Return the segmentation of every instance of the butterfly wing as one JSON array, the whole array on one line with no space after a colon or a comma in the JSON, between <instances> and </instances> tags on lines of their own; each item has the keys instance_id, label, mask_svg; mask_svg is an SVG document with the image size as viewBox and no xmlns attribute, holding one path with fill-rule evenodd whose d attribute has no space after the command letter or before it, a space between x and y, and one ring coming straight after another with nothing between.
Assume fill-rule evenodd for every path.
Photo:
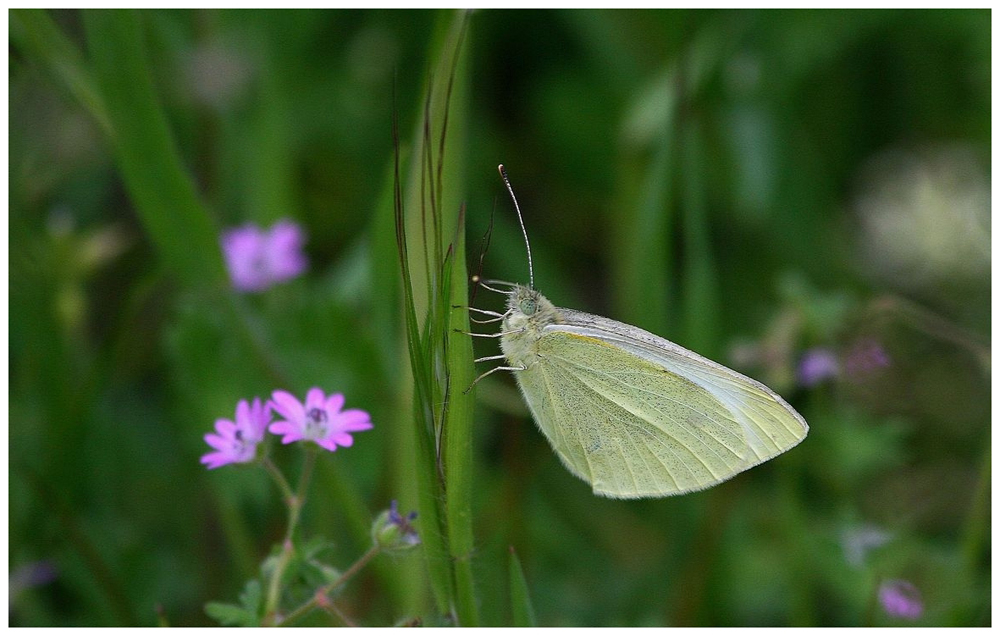
<instances>
[{"instance_id":1,"label":"butterfly wing","mask_svg":"<svg viewBox=\"0 0 1000 636\"><path fill-rule=\"evenodd\" d=\"M537 423L569 470L592 485L594 492L605 496L631 498L679 494L712 486L747 468L748 447L742 428L721 400L683 376L594 337L548 329L537 345L541 362L515 374Z\"/></svg>"},{"instance_id":2,"label":"butterfly wing","mask_svg":"<svg viewBox=\"0 0 1000 636\"><path fill-rule=\"evenodd\" d=\"M692 382L719 401L739 425L748 447L745 469L767 460L795 446L806 437L808 426L804 419L784 400L765 385L667 340L636 327L598 316L572 310L559 309L566 322L545 327L547 332L571 334L594 338L615 348L621 349Z\"/></svg>"}]
</instances>

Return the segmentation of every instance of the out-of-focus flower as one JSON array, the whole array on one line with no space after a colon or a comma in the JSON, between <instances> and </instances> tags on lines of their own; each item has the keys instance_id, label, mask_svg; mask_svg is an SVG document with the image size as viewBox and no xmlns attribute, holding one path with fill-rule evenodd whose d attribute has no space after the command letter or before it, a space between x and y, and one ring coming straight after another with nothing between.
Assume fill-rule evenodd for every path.
<instances>
[{"instance_id":1,"label":"out-of-focus flower","mask_svg":"<svg viewBox=\"0 0 1000 636\"><path fill-rule=\"evenodd\" d=\"M888 367L891 363L889 356L879 342L873 338L864 338L855 343L847 353L845 361L846 373L853 378L862 378L872 374L883 368Z\"/></svg>"},{"instance_id":2,"label":"out-of-focus flower","mask_svg":"<svg viewBox=\"0 0 1000 636\"><path fill-rule=\"evenodd\" d=\"M811 388L829 378L836 376L839 370L839 365L836 355L828 349L817 347L805 352L800 360L797 373L800 385Z\"/></svg>"},{"instance_id":3,"label":"out-of-focus flower","mask_svg":"<svg viewBox=\"0 0 1000 636\"><path fill-rule=\"evenodd\" d=\"M246 92L255 70L246 54L238 48L220 43L209 43L195 48L187 61L184 74L187 81L187 89L196 102L221 111L230 106Z\"/></svg>"},{"instance_id":4,"label":"out-of-focus flower","mask_svg":"<svg viewBox=\"0 0 1000 636\"><path fill-rule=\"evenodd\" d=\"M412 523L418 514L414 511L403 517L398 511L397 501L393 499L389 510L383 511L375 521L372 527L373 541L384 549L406 549L420 544L419 536Z\"/></svg>"},{"instance_id":5,"label":"out-of-focus flower","mask_svg":"<svg viewBox=\"0 0 1000 636\"><path fill-rule=\"evenodd\" d=\"M913 620L919 619L923 614L924 608L919 591L912 583L899 579L885 580L880 586L878 594L880 602L886 612L893 616Z\"/></svg>"},{"instance_id":6,"label":"out-of-focus flower","mask_svg":"<svg viewBox=\"0 0 1000 636\"><path fill-rule=\"evenodd\" d=\"M278 222L268 231L251 224L228 230L223 233L221 241L227 266L234 287L241 291L261 291L275 284L297 276L307 268L307 261L302 249L305 239L302 229L293 221L283 220Z\"/></svg>"},{"instance_id":7,"label":"out-of-focus flower","mask_svg":"<svg viewBox=\"0 0 1000 636\"><path fill-rule=\"evenodd\" d=\"M891 534L873 525L863 525L858 527L851 528L844 531L841 536L841 542L846 561L857 568L863 565L868 552L885 544L891 539Z\"/></svg>"},{"instance_id":8,"label":"out-of-focus flower","mask_svg":"<svg viewBox=\"0 0 1000 636\"><path fill-rule=\"evenodd\" d=\"M58 573L54 565L47 561L35 561L20 566L10 573L8 581L9 605L13 605L15 598L22 592L28 589L41 586L53 581L57 577Z\"/></svg>"},{"instance_id":9,"label":"out-of-focus flower","mask_svg":"<svg viewBox=\"0 0 1000 636\"><path fill-rule=\"evenodd\" d=\"M273 392L270 404L276 412L286 419L270 424L270 432L282 436L282 443L286 444L301 440L313 441L323 448L334 452L338 446L349 447L354 443L350 433L372 429L371 417L366 411L355 409L341 410L345 401L343 394L333 394L327 397L321 389L314 387L308 391L304 404L291 394L281 390Z\"/></svg>"},{"instance_id":10,"label":"out-of-focus flower","mask_svg":"<svg viewBox=\"0 0 1000 636\"><path fill-rule=\"evenodd\" d=\"M774 387L780 391L793 385L796 380L796 370L795 366L796 354L795 343L799 338L802 328L802 317L794 310L782 309L770 322L760 340L745 340L734 344L729 351L728 361L734 369L745 370L754 370L754 377L759 377L768 387Z\"/></svg>"},{"instance_id":11,"label":"out-of-focus flower","mask_svg":"<svg viewBox=\"0 0 1000 636\"><path fill-rule=\"evenodd\" d=\"M213 469L229 463L243 463L251 461L255 458L257 445L262 441L271 417L270 404L262 404L260 398L255 398L251 404L242 399L237 405L235 422L225 419L218 419L215 424L216 433L207 433L203 439L216 450L202 456L201 463L206 464L208 469Z\"/></svg>"},{"instance_id":12,"label":"out-of-focus flower","mask_svg":"<svg viewBox=\"0 0 1000 636\"><path fill-rule=\"evenodd\" d=\"M905 286L922 286L961 278L970 280L985 275L987 281L991 263L990 186L988 169L984 169L971 146L936 147L918 152L894 150L878 156L863 174L864 186L854 205L863 229L861 242L872 272L879 276L891 278Z\"/></svg>"}]
</instances>

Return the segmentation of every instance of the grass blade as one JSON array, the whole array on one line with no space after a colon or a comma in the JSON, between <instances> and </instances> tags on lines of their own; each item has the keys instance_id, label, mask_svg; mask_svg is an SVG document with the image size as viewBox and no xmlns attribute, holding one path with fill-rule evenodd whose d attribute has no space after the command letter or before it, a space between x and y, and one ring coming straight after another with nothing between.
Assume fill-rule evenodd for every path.
<instances>
[{"instance_id":1,"label":"grass blade","mask_svg":"<svg viewBox=\"0 0 1000 636\"><path fill-rule=\"evenodd\" d=\"M526 580L518 557L513 547L511 547L509 562L509 580L512 616L512 623L514 627L536 627L537 623Z\"/></svg>"},{"instance_id":2,"label":"grass blade","mask_svg":"<svg viewBox=\"0 0 1000 636\"><path fill-rule=\"evenodd\" d=\"M109 138L114 136L109 116L102 97L85 65L80 52L69 39L65 37L46 11L42 9L13 9L9 12L10 26L10 37L13 44L41 62L54 75L91 115Z\"/></svg>"},{"instance_id":3,"label":"grass blade","mask_svg":"<svg viewBox=\"0 0 1000 636\"><path fill-rule=\"evenodd\" d=\"M423 118L417 129L404 215L401 205L397 215L397 234L400 238L400 256L404 263L404 298L412 366L415 378L419 445L417 473L422 492L421 509L438 524L444 544L448 574L448 584L442 582L438 564L429 563L439 604L443 593L447 593L447 607L461 625L477 625L478 613L471 564L473 545L471 501L472 475L472 396L464 393L474 377L471 338L457 331L469 331L467 310L451 308L467 303L463 215L461 211L464 126L467 116L464 104L467 87L465 66L460 58L469 14L457 12L444 15L436 32L434 62L421 105ZM429 560L440 556L437 543L428 549ZM419 246L409 242L419 237Z\"/></svg>"},{"instance_id":4,"label":"grass blade","mask_svg":"<svg viewBox=\"0 0 1000 636\"><path fill-rule=\"evenodd\" d=\"M96 10L83 12L84 26L97 84L100 88L114 135L114 142L119 165L130 197L145 228L167 266L184 282L194 287L215 286L222 289L227 283L216 227L196 193L192 179L183 168L178 150L157 97L147 59L141 14L133 10Z\"/></svg>"},{"instance_id":5,"label":"grass blade","mask_svg":"<svg viewBox=\"0 0 1000 636\"><path fill-rule=\"evenodd\" d=\"M441 498L440 485L435 469L427 470L428 466L436 466L432 427L433 416L429 398L431 379L428 375L413 290L414 282L411 273L400 171L400 159L398 123L394 116L393 125L394 144L396 148L393 187L395 230L403 288L403 309L406 337L414 385L413 406L413 445L416 455L415 462L418 504L422 520L422 541L432 588L439 612L443 614L448 611L452 594L450 573L448 567L447 551L439 507Z\"/></svg>"}]
</instances>

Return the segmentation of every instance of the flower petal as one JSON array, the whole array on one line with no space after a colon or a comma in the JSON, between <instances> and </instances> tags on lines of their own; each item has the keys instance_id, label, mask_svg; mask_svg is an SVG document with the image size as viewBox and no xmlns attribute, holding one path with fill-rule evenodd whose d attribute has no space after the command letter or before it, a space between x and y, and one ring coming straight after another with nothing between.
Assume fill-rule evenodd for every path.
<instances>
[{"instance_id":1,"label":"flower petal","mask_svg":"<svg viewBox=\"0 0 1000 636\"><path fill-rule=\"evenodd\" d=\"M349 447L353 445L353 439L351 435L345 432L333 434L330 438L338 445L344 447Z\"/></svg>"},{"instance_id":2,"label":"flower petal","mask_svg":"<svg viewBox=\"0 0 1000 636\"><path fill-rule=\"evenodd\" d=\"M207 469L213 469L229 463L233 460L226 454L221 452L207 453L201 457L200 462L207 465Z\"/></svg>"},{"instance_id":3,"label":"flower petal","mask_svg":"<svg viewBox=\"0 0 1000 636\"><path fill-rule=\"evenodd\" d=\"M332 452L336 450L337 446L336 441L328 437L314 441L323 448Z\"/></svg>"},{"instance_id":4,"label":"flower petal","mask_svg":"<svg viewBox=\"0 0 1000 636\"><path fill-rule=\"evenodd\" d=\"M286 444L303 439L303 434L301 428L293 423L285 421L277 421L269 426L269 430L272 434L283 435L282 443Z\"/></svg>"},{"instance_id":5,"label":"flower petal","mask_svg":"<svg viewBox=\"0 0 1000 636\"><path fill-rule=\"evenodd\" d=\"M221 418L216 420L215 425L216 431L222 436L232 438L234 435L238 427L233 421Z\"/></svg>"},{"instance_id":6,"label":"flower petal","mask_svg":"<svg viewBox=\"0 0 1000 636\"><path fill-rule=\"evenodd\" d=\"M245 400L240 400L237 405L236 410L236 419L235 421L237 426L245 430L249 430L251 426L252 417L249 403Z\"/></svg>"},{"instance_id":7,"label":"flower petal","mask_svg":"<svg viewBox=\"0 0 1000 636\"><path fill-rule=\"evenodd\" d=\"M249 409L249 420L246 432L246 438L255 443L260 442L263 438L271 418L271 403L269 402L262 404L260 399L255 397L253 402Z\"/></svg>"},{"instance_id":8,"label":"flower petal","mask_svg":"<svg viewBox=\"0 0 1000 636\"><path fill-rule=\"evenodd\" d=\"M271 403L274 409L283 417L291 421L300 421L304 420L306 411L301 402L294 395L282 390L277 390L272 393L272 399Z\"/></svg>"},{"instance_id":9,"label":"flower petal","mask_svg":"<svg viewBox=\"0 0 1000 636\"><path fill-rule=\"evenodd\" d=\"M305 411L308 412L315 408L322 409L324 408L325 396L324 392L318 387L313 387L307 392L305 404Z\"/></svg>"},{"instance_id":10,"label":"flower petal","mask_svg":"<svg viewBox=\"0 0 1000 636\"><path fill-rule=\"evenodd\" d=\"M326 400L325 407L331 417L339 413L343 406L345 401L343 394L337 393L329 396Z\"/></svg>"},{"instance_id":11,"label":"flower petal","mask_svg":"<svg viewBox=\"0 0 1000 636\"><path fill-rule=\"evenodd\" d=\"M340 414L338 421L338 429L346 431L360 431L373 429L373 425L369 413L363 410L357 409L349 409Z\"/></svg>"},{"instance_id":12,"label":"flower petal","mask_svg":"<svg viewBox=\"0 0 1000 636\"><path fill-rule=\"evenodd\" d=\"M232 438L227 438L211 433L204 434L204 440L212 447L220 451L224 451L231 447L231 442Z\"/></svg>"},{"instance_id":13,"label":"flower petal","mask_svg":"<svg viewBox=\"0 0 1000 636\"><path fill-rule=\"evenodd\" d=\"M300 227L296 224L287 220L276 223L269 232L264 248L271 276L276 282L297 276L307 268L307 261L302 251L302 247L305 237Z\"/></svg>"}]
</instances>

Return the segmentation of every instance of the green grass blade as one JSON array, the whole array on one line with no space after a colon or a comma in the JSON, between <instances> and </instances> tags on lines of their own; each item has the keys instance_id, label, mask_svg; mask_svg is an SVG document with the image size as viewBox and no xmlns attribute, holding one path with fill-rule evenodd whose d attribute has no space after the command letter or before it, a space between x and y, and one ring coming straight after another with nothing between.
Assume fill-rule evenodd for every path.
<instances>
[{"instance_id":1,"label":"green grass blade","mask_svg":"<svg viewBox=\"0 0 1000 636\"><path fill-rule=\"evenodd\" d=\"M513 547L511 547L509 562L509 580L512 616L512 623L514 627L536 627L537 623L527 584L520 561Z\"/></svg>"},{"instance_id":2,"label":"green grass blade","mask_svg":"<svg viewBox=\"0 0 1000 636\"><path fill-rule=\"evenodd\" d=\"M411 444L415 454L414 458L419 511L421 516L421 537L432 588L439 613L446 614L452 597L452 578L448 564L447 549L439 505L442 495L436 468L437 464L432 427L433 416L429 399L431 377L428 372L414 297L414 281L411 273L406 214L403 203L399 149L398 124L394 118L393 127L394 142L397 149L394 167L393 188L395 231L403 290L403 310L407 344L414 385L413 398L413 423L408 428L412 433Z\"/></svg>"},{"instance_id":3,"label":"green grass blade","mask_svg":"<svg viewBox=\"0 0 1000 636\"><path fill-rule=\"evenodd\" d=\"M637 153L652 152L652 157L630 161L620 173L621 203L612 213L610 224L615 230L614 252L610 260L615 278L615 315L624 321L657 333L668 333L668 309L672 295L673 268L671 241L674 193L673 189L676 146L675 120L676 110L676 73L669 71L657 79L648 95L637 102L627 127L631 133L626 135L625 144L632 142L640 147L625 149ZM628 184L633 174L642 174L641 182L634 187Z\"/></svg>"},{"instance_id":4,"label":"green grass blade","mask_svg":"<svg viewBox=\"0 0 1000 636\"><path fill-rule=\"evenodd\" d=\"M371 322L381 360L381 367L389 370L385 378L386 392L393 404L385 446L389 463L392 496L409 509L420 497L414 478L418 466L414 440L413 413L413 380L407 348L403 343L400 260L395 239L394 202L394 160L386 170L383 185L369 231L372 290L379 290L372 295ZM374 564L393 595L392 603L399 615L417 615L424 611L430 591L424 583L422 563L410 560L389 562L379 560ZM448 569L443 563L440 576L444 584L441 590L441 606L446 608ZM419 522L426 550L428 529L435 526L422 517ZM435 536L440 537L440 531L435 529ZM407 161L405 153L400 161Z\"/></svg>"},{"instance_id":5,"label":"green grass blade","mask_svg":"<svg viewBox=\"0 0 1000 636\"><path fill-rule=\"evenodd\" d=\"M720 315L718 283L711 241L704 181L705 168L704 155L699 123L695 118L685 122L681 155L681 205L683 217L684 257L683 282L683 323L686 340L684 345L709 357L716 357L719 352Z\"/></svg>"},{"instance_id":6,"label":"green grass blade","mask_svg":"<svg viewBox=\"0 0 1000 636\"><path fill-rule=\"evenodd\" d=\"M141 14L131 10L94 10L83 12L84 25L95 76L106 106L114 137L116 154L129 195L144 226L164 262L184 282L193 286L226 286L227 281L218 240L218 231L196 193L193 181L183 168L181 159L156 93L147 59Z\"/></svg>"},{"instance_id":7,"label":"green grass blade","mask_svg":"<svg viewBox=\"0 0 1000 636\"><path fill-rule=\"evenodd\" d=\"M436 250L446 249L445 258L438 263L440 299L437 312L445 372L441 426L448 538L456 589L455 608L461 626L475 626L479 621L472 565L474 545L472 521L473 452L472 431L474 398L472 392L466 393L475 378L468 312L464 307L468 301L464 215L461 204L464 180L468 79L467 66L462 55L468 17L468 13L456 12L448 16L446 36L434 74L442 79L432 100L431 130L439 133L429 141L437 144L428 175L437 208L431 219Z\"/></svg>"},{"instance_id":8,"label":"green grass blade","mask_svg":"<svg viewBox=\"0 0 1000 636\"><path fill-rule=\"evenodd\" d=\"M474 547L472 501L474 477L473 445L472 434L474 402L474 391L466 392L475 379L471 338L467 334L470 328L468 311L463 305L467 302L468 296L465 254L464 224L460 222L450 276L451 304L456 306L450 313L447 347L448 391L445 416L444 447L448 526L451 555L454 562L459 617L463 625L473 625L479 623L472 569Z\"/></svg>"},{"instance_id":9,"label":"green grass blade","mask_svg":"<svg viewBox=\"0 0 1000 636\"><path fill-rule=\"evenodd\" d=\"M453 330L469 331L467 312L450 308L467 303L464 239L464 224L460 214L463 195L467 75L461 56L468 14L463 12L443 13L433 41L432 65L420 111L424 115L416 130L404 212L397 217L397 233L407 238L401 248L405 280L404 294L417 403L421 405L415 425L420 428L417 474L424 495L420 504L429 516L438 515L446 549L449 577L447 606L461 625L477 625L478 613L471 564L473 550L471 501L472 467L472 397L464 393L474 378L470 338ZM439 599L443 585L439 580L434 586ZM430 452L427 447L427 430L432 436ZM433 559L436 545L427 553Z\"/></svg>"},{"instance_id":10,"label":"green grass blade","mask_svg":"<svg viewBox=\"0 0 1000 636\"><path fill-rule=\"evenodd\" d=\"M44 9L14 9L9 12L9 30L11 42L25 53L38 61L63 83L68 91L90 114L109 138L113 137L111 122L102 97L85 65L80 52L62 32Z\"/></svg>"}]
</instances>

